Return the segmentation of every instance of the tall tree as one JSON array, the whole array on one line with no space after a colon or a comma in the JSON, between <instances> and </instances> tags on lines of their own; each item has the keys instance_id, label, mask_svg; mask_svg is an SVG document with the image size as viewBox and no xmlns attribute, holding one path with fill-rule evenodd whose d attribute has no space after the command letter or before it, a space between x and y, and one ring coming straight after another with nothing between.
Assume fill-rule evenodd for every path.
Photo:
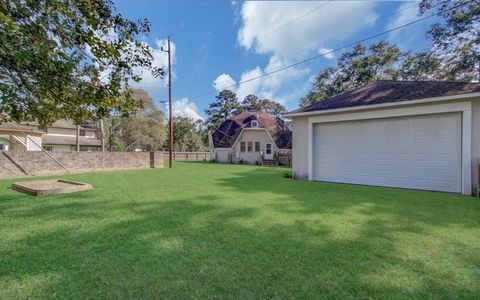
<instances>
[{"instance_id":1,"label":"tall tree","mask_svg":"<svg viewBox=\"0 0 480 300\"><path fill-rule=\"evenodd\" d=\"M241 107L237 97L235 93L229 90L223 90L216 96L216 100L214 102L210 103L209 108L204 111L208 118L205 123L205 124L209 130L215 129L224 121L228 118L234 115L239 111Z\"/></svg>"},{"instance_id":2,"label":"tall tree","mask_svg":"<svg viewBox=\"0 0 480 300\"><path fill-rule=\"evenodd\" d=\"M164 124L164 113L158 109L151 98L146 91L139 89L135 89L133 92L133 97L142 103L142 108L129 117L124 119L124 141L127 151L138 149L146 151L153 151L160 150L166 140L166 127Z\"/></svg>"},{"instance_id":3,"label":"tall tree","mask_svg":"<svg viewBox=\"0 0 480 300\"><path fill-rule=\"evenodd\" d=\"M408 53L402 51L396 46L385 41L381 41L367 47L360 44L354 47L353 50L345 52L338 58L337 66L324 69L315 79L313 90L306 96L301 99L301 106L306 106L319 101L360 87L378 80L392 80L399 79L401 75L400 66L404 60L408 57Z\"/></svg>"},{"instance_id":4,"label":"tall tree","mask_svg":"<svg viewBox=\"0 0 480 300\"><path fill-rule=\"evenodd\" d=\"M282 114L287 113L287 110L285 106L277 102L267 99L264 99L260 100L260 105L261 109L277 117L282 117Z\"/></svg>"},{"instance_id":5,"label":"tall tree","mask_svg":"<svg viewBox=\"0 0 480 300\"><path fill-rule=\"evenodd\" d=\"M241 103L241 110L254 111L258 111L262 109L261 102L260 104L260 100L256 95L250 94L248 95L247 95Z\"/></svg>"},{"instance_id":6,"label":"tall tree","mask_svg":"<svg viewBox=\"0 0 480 300\"><path fill-rule=\"evenodd\" d=\"M433 13L435 9L442 18L441 22L433 24L427 34L432 42L430 54L441 62L442 70L441 78L452 80L459 80L470 81L475 79L480 80L477 76L480 76L480 1L474 1L457 0L447 1L443 1L439 4L437 0L422 0L419 5L421 15Z\"/></svg>"},{"instance_id":7,"label":"tall tree","mask_svg":"<svg viewBox=\"0 0 480 300\"><path fill-rule=\"evenodd\" d=\"M268 99L260 99L256 96L251 94L245 97L241 104L241 110L254 111L260 111L262 110L267 112L278 117L283 116L281 115L287 112L286 107L279 103Z\"/></svg>"},{"instance_id":8,"label":"tall tree","mask_svg":"<svg viewBox=\"0 0 480 300\"><path fill-rule=\"evenodd\" d=\"M204 138L203 137L204 133L201 128L202 122L201 120L195 121L189 118L183 117L174 117L173 121L174 125L174 135L173 133L174 141L174 145L173 150L182 152L187 151L206 151L207 147L204 142ZM165 146L168 148L168 145Z\"/></svg>"},{"instance_id":9,"label":"tall tree","mask_svg":"<svg viewBox=\"0 0 480 300\"><path fill-rule=\"evenodd\" d=\"M149 32L149 24L146 20L135 22L126 19L116 12L112 0L51 0L47 1L3 0L0 5L0 122L7 121L27 122L34 121L46 126L59 119L72 119L78 124L87 119L98 119L106 117L112 112L126 115L142 103L133 98L129 83L141 80L141 73L134 71L138 69L150 70L155 76L162 76L163 70L154 67L151 47L136 38Z\"/></svg>"},{"instance_id":10,"label":"tall tree","mask_svg":"<svg viewBox=\"0 0 480 300\"><path fill-rule=\"evenodd\" d=\"M414 55L408 56L403 62L400 69L401 74L400 76L402 80L438 80L442 79L443 67L442 69L441 63L438 59L426 52L419 52Z\"/></svg>"},{"instance_id":11,"label":"tall tree","mask_svg":"<svg viewBox=\"0 0 480 300\"><path fill-rule=\"evenodd\" d=\"M380 42L369 47L367 52L365 46L359 45L349 52L344 53L339 59L337 66L324 69L316 78L313 89L299 102L302 107L356 88L379 79L426 80L448 80L465 81L480 80L480 1L455 0L449 1L422 0L419 5L419 15L438 13L442 20L432 26L426 35L431 42L431 49L424 52L418 52L413 55L403 52L397 47L386 42Z\"/></svg>"},{"instance_id":12,"label":"tall tree","mask_svg":"<svg viewBox=\"0 0 480 300\"><path fill-rule=\"evenodd\" d=\"M111 126L107 126L110 136L111 146L112 150L127 151L133 151L137 149L145 151L154 151L162 149L166 140L167 135L164 123L164 113L158 109L151 98L146 91L139 89L134 89L132 94L134 99L141 102L142 107L134 113L127 117L113 116L106 122Z\"/></svg>"},{"instance_id":13,"label":"tall tree","mask_svg":"<svg viewBox=\"0 0 480 300\"><path fill-rule=\"evenodd\" d=\"M107 146L109 151L125 151L125 144L122 138L123 128L122 129L123 122L122 117L117 115L112 115L104 120L104 127Z\"/></svg>"}]
</instances>

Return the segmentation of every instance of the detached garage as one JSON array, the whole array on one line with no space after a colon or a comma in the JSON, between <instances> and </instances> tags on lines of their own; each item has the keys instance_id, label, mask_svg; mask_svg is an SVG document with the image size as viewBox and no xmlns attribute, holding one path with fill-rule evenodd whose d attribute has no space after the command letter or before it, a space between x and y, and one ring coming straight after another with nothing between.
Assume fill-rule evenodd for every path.
<instances>
[{"instance_id":1,"label":"detached garage","mask_svg":"<svg viewBox=\"0 0 480 300\"><path fill-rule=\"evenodd\" d=\"M292 165L294 178L330 182L358 184L471 194L478 185L478 163L480 159L480 84L451 82L427 82L379 81L361 88L290 112L286 116L292 118L293 134Z\"/></svg>"}]
</instances>

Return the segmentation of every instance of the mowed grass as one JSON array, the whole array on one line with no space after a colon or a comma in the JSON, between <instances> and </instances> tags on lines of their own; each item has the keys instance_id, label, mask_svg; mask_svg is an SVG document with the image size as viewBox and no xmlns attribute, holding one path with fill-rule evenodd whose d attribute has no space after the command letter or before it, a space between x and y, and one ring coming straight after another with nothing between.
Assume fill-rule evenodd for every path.
<instances>
[{"instance_id":1,"label":"mowed grass","mask_svg":"<svg viewBox=\"0 0 480 300\"><path fill-rule=\"evenodd\" d=\"M108 298L256 298L389 298L478 298L480 294L480 200L458 195L299 181L282 178L287 169L183 162L175 162L174 170L159 169L60 176L93 184L94 190L74 194L40 198L23 195L8 189L14 180L0 181L0 299L53 298L67 299Z\"/></svg>"}]
</instances>

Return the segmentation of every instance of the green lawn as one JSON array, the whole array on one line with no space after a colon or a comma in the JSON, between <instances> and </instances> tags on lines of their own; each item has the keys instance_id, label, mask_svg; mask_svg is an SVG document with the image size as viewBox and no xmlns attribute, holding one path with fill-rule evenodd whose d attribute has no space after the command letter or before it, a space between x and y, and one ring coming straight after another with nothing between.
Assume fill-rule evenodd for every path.
<instances>
[{"instance_id":1,"label":"green lawn","mask_svg":"<svg viewBox=\"0 0 480 300\"><path fill-rule=\"evenodd\" d=\"M0 299L25 298L279 298L478 298L480 294L480 200L457 195L298 181L282 178L287 169L181 162L176 162L174 170L158 169L62 176L94 184L96 189L76 194L39 198L18 194L8 188L14 180L0 181Z\"/></svg>"}]
</instances>

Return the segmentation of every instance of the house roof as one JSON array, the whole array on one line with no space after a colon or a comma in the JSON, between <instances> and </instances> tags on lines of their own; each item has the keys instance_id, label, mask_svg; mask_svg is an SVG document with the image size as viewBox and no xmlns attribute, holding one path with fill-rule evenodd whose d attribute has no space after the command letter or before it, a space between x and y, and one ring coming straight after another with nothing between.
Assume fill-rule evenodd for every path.
<instances>
[{"instance_id":1,"label":"house roof","mask_svg":"<svg viewBox=\"0 0 480 300\"><path fill-rule=\"evenodd\" d=\"M39 127L37 122L33 122L28 125L26 124L20 124L12 122L8 122L0 124L0 129L14 129L28 131L39 131ZM56 121L51 125L46 128L57 128L72 129L76 129L76 125L71 121L62 119ZM86 121L80 125L80 129L91 130L96 130L96 125L94 121Z\"/></svg>"},{"instance_id":2,"label":"house roof","mask_svg":"<svg viewBox=\"0 0 480 300\"><path fill-rule=\"evenodd\" d=\"M292 111L287 114L293 114L327 110L360 106L365 106L377 104L392 103L439 97L459 95L480 92L480 83L451 82L431 81L403 81L381 80L357 89L327 99Z\"/></svg>"},{"instance_id":3,"label":"house roof","mask_svg":"<svg viewBox=\"0 0 480 300\"><path fill-rule=\"evenodd\" d=\"M283 120L264 111L245 111L237 115L224 121L212 135L214 148L231 148L244 128L251 128L250 121L254 120L258 120L258 128L262 128L266 129L274 141L277 147L281 149L291 149L292 145L292 133L286 124Z\"/></svg>"},{"instance_id":4,"label":"house roof","mask_svg":"<svg viewBox=\"0 0 480 300\"><path fill-rule=\"evenodd\" d=\"M0 131L8 131L25 132L43 134L44 132L39 131L37 126L35 125L23 125L11 122L8 122L0 124Z\"/></svg>"},{"instance_id":5,"label":"house roof","mask_svg":"<svg viewBox=\"0 0 480 300\"><path fill-rule=\"evenodd\" d=\"M61 128L72 129L76 129L76 125L71 121L63 119L61 119L56 121L51 125L47 127L54 128ZM96 129L95 123L92 121L87 121L80 125L81 130L82 129L91 130L96 130L95 127Z\"/></svg>"},{"instance_id":6,"label":"house roof","mask_svg":"<svg viewBox=\"0 0 480 300\"><path fill-rule=\"evenodd\" d=\"M42 138L42 144L47 145L76 145L76 137L72 136L60 136L48 135L44 135ZM79 137L79 144L82 146L101 146L101 140L97 138L93 138Z\"/></svg>"}]
</instances>

